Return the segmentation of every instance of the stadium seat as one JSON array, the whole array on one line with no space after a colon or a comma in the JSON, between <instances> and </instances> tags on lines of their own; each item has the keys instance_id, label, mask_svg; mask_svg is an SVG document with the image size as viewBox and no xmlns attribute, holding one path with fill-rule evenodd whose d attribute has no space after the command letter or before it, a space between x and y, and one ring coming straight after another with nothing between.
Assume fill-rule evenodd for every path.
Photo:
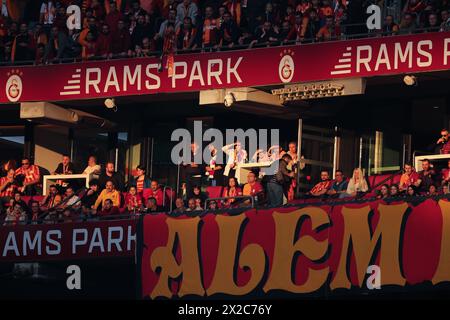
<instances>
[{"instance_id":1,"label":"stadium seat","mask_svg":"<svg viewBox=\"0 0 450 320\"><path fill-rule=\"evenodd\" d=\"M397 174L393 176L391 183L391 185L394 184L399 184L400 182L401 174Z\"/></svg>"},{"instance_id":2,"label":"stadium seat","mask_svg":"<svg viewBox=\"0 0 450 320\"><path fill-rule=\"evenodd\" d=\"M151 195L152 194L152 190L149 188L145 188L144 190L143 188L143 193L142 195L145 202L146 203L148 199Z\"/></svg>"},{"instance_id":3,"label":"stadium seat","mask_svg":"<svg viewBox=\"0 0 450 320\"><path fill-rule=\"evenodd\" d=\"M372 186L372 188L375 188L375 190L379 190L380 189L382 184L386 184L390 185L391 183L391 174L384 174L382 175L378 175L374 176L374 183ZM381 185L378 184L382 183L381 184ZM375 187L376 185L376 189ZM384 181L385 180L387 181Z\"/></svg>"},{"instance_id":4,"label":"stadium seat","mask_svg":"<svg viewBox=\"0 0 450 320\"><path fill-rule=\"evenodd\" d=\"M210 186L206 188L206 191L208 198L218 198L222 197L222 193L223 187L221 186Z\"/></svg>"}]
</instances>

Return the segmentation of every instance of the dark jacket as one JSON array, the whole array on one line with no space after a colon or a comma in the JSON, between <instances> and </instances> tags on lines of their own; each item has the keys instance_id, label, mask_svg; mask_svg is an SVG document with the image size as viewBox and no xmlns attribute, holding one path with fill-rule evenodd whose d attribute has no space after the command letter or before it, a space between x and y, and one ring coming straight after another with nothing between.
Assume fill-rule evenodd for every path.
<instances>
[{"instance_id":1,"label":"dark jacket","mask_svg":"<svg viewBox=\"0 0 450 320\"><path fill-rule=\"evenodd\" d=\"M103 171L99 178L99 186L102 191L104 189L107 182L107 181L111 180L114 184L115 185L115 189L121 192L124 191L124 179L122 175L118 172L114 172L112 176L110 177L107 175L105 171Z\"/></svg>"},{"instance_id":2,"label":"dark jacket","mask_svg":"<svg viewBox=\"0 0 450 320\"><path fill-rule=\"evenodd\" d=\"M56 168L55 173L59 174L63 174L64 172L63 163L59 163L58 167ZM68 171L69 171L73 174L77 173L74 165L72 162L69 162L68 167Z\"/></svg>"}]
</instances>

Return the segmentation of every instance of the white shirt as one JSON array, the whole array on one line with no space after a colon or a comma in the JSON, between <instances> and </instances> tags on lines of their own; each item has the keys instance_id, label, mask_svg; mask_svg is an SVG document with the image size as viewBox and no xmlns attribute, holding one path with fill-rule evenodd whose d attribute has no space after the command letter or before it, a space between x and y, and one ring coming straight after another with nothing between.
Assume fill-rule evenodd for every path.
<instances>
[{"instance_id":1,"label":"white shirt","mask_svg":"<svg viewBox=\"0 0 450 320\"><path fill-rule=\"evenodd\" d=\"M100 165L93 165L95 166L90 167L92 166L87 166L83 173L85 174L89 174L90 175L95 173L96 171L99 172L101 171L101 169Z\"/></svg>"},{"instance_id":2,"label":"white shirt","mask_svg":"<svg viewBox=\"0 0 450 320\"><path fill-rule=\"evenodd\" d=\"M40 11L41 14L44 14L44 19L43 23L46 24L53 24L54 16L54 9L52 1L50 1L46 4L47 3L42 3Z\"/></svg>"},{"instance_id":3,"label":"white shirt","mask_svg":"<svg viewBox=\"0 0 450 320\"><path fill-rule=\"evenodd\" d=\"M247 152L243 149L240 150L236 155L236 160L235 162L234 155L234 145L227 145L222 148L222 150L228 157L227 163L224 170L224 176L228 176L231 169L231 167L234 163L238 164L239 163L244 163L246 158L247 158Z\"/></svg>"}]
</instances>

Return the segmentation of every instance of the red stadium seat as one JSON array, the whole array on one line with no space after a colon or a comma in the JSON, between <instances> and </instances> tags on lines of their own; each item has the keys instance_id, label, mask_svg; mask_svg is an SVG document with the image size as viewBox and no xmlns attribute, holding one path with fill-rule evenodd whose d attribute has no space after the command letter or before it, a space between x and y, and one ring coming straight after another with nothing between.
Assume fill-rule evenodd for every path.
<instances>
[{"instance_id":1,"label":"red stadium seat","mask_svg":"<svg viewBox=\"0 0 450 320\"><path fill-rule=\"evenodd\" d=\"M400 182L401 174L397 174L393 176L391 184L399 184Z\"/></svg>"},{"instance_id":2,"label":"red stadium seat","mask_svg":"<svg viewBox=\"0 0 450 320\"><path fill-rule=\"evenodd\" d=\"M370 188L373 188L375 184L375 182L374 184L375 178L377 176L371 175L373 176L369 176L367 180L368 183Z\"/></svg>"},{"instance_id":3,"label":"red stadium seat","mask_svg":"<svg viewBox=\"0 0 450 320\"><path fill-rule=\"evenodd\" d=\"M146 188L144 189L143 190L143 198L146 203L148 199L152 194L152 190L150 188Z\"/></svg>"},{"instance_id":4,"label":"red stadium seat","mask_svg":"<svg viewBox=\"0 0 450 320\"><path fill-rule=\"evenodd\" d=\"M222 197L222 193L223 187L221 186L210 186L206 188L206 193L207 191L208 198L218 198Z\"/></svg>"},{"instance_id":5,"label":"red stadium seat","mask_svg":"<svg viewBox=\"0 0 450 320\"><path fill-rule=\"evenodd\" d=\"M374 176L374 183L372 186L373 189L376 186L375 190L379 190L383 184L387 184L389 185L391 184L391 180L390 178L391 174L385 174L381 175L378 175ZM382 185L378 185L378 184L382 183L380 184Z\"/></svg>"}]
</instances>

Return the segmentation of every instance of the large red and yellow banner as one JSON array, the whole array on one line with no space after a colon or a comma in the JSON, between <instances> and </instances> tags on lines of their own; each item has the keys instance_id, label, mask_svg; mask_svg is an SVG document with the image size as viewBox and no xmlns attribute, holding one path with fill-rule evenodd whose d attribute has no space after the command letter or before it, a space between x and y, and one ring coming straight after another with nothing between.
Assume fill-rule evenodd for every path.
<instances>
[{"instance_id":1,"label":"large red and yellow banner","mask_svg":"<svg viewBox=\"0 0 450 320\"><path fill-rule=\"evenodd\" d=\"M448 70L450 66L450 31L401 36L383 37L290 46L196 54L177 54L167 65L167 58L140 58L51 65L46 66L0 67L0 103L12 103L30 101L52 101L73 100L179 92L187 92L223 88L254 87L355 77L365 77Z\"/></svg>"},{"instance_id":2,"label":"large red and yellow banner","mask_svg":"<svg viewBox=\"0 0 450 320\"><path fill-rule=\"evenodd\" d=\"M260 210L249 210L239 214L209 214L199 217L144 216L142 220L141 234L138 238L138 266L141 276L141 292L143 298L155 299L159 298L222 297L266 297L284 295L302 296L346 291L370 289L369 282L374 284L377 277L381 291L387 288L399 288L426 283L433 285L450 281L450 202L446 199L436 200L428 199L419 203L400 201L388 203L377 201L355 204L345 204L330 206L314 206Z\"/></svg>"}]
</instances>

